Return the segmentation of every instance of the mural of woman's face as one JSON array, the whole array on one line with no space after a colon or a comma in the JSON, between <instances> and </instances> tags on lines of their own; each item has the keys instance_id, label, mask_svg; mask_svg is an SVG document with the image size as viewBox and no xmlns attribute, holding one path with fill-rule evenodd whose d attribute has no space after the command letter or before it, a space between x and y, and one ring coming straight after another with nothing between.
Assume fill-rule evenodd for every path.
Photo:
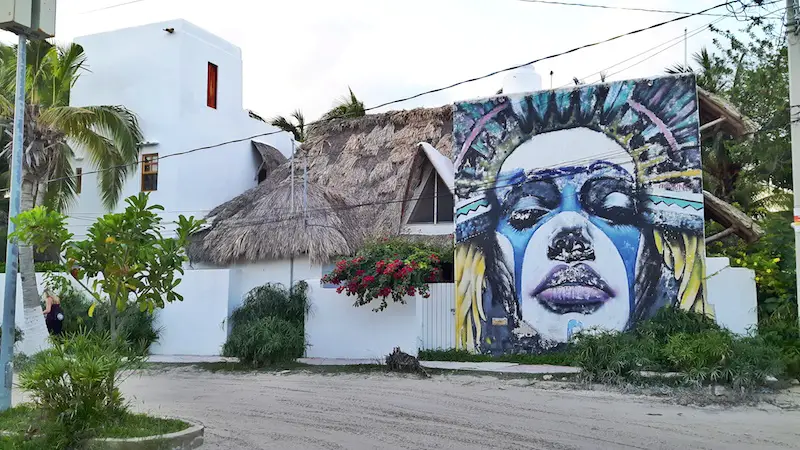
<instances>
[{"instance_id":1,"label":"mural of woman's face","mask_svg":"<svg viewBox=\"0 0 800 450\"><path fill-rule=\"evenodd\" d=\"M513 271L523 320L548 341L565 342L576 329L596 327L621 330L627 326L633 305L635 270L642 232L636 227L637 203L634 163L623 147L603 134L582 127L537 135L519 146L504 162L495 187L501 208L497 231L498 240L507 264Z\"/></svg>"}]
</instances>

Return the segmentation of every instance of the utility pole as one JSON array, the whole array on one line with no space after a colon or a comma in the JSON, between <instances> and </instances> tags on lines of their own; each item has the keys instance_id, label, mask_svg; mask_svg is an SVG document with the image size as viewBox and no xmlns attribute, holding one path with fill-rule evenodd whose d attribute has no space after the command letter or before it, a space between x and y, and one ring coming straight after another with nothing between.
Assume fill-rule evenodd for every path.
<instances>
[{"instance_id":1,"label":"utility pole","mask_svg":"<svg viewBox=\"0 0 800 450\"><path fill-rule=\"evenodd\" d=\"M56 0L0 0L0 29L12 32L18 35L15 102L12 143L10 196L8 234L14 233L16 227L12 220L20 213L24 130L26 63L26 51L28 39L47 39L55 36ZM19 249L17 243L9 240L6 255L6 270L3 303L2 339L0 337L0 365L4 378L0 393L0 411L4 411L11 407L13 372L13 356L15 332L18 265Z\"/></svg>"},{"instance_id":2,"label":"utility pole","mask_svg":"<svg viewBox=\"0 0 800 450\"><path fill-rule=\"evenodd\" d=\"M4 377L3 388L0 392L0 411L4 411L11 407L11 396L13 376L13 355L14 345L19 246L14 240L7 243L3 312L2 335L0 342L0 363L3 367ZM24 130L26 63L26 55L27 39L24 34L20 34L18 39L15 102L12 144L11 173L8 235L14 232L16 227L12 220L19 214L21 199L22 161Z\"/></svg>"},{"instance_id":3,"label":"utility pole","mask_svg":"<svg viewBox=\"0 0 800 450\"><path fill-rule=\"evenodd\" d=\"M293 137L292 140L292 150L290 168L291 173L290 178L291 185L290 186L290 223L294 224L295 202L295 192L294 188L295 172L295 142ZM294 281L294 257L292 253L290 257L289 291L292 293Z\"/></svg>"},{"instance_id":4,"label":"utility pole","mask_svg":"<svg viewBox=\"0 0 800 450\"><path fill-rule=\"evenodd\" d=\"M798 21L797 0L787 0L787 40L788 50L790 105L789 111L790 121L793 180L794 210L794 218L795 244L797 275L797 284L798 294L797 298L798 310L798 317L800 321L800 36L798 36Z\"/></svg>"},{"instance_id":5,"label":"utility pole","mask_svg":"<svg viewBox=\"0 0 800 450\"><path fill-rule=\"evenodd\" d=\"M688 29L685 28L684 33L684 67L687 71L689 67L688 62Z\"/></svg>"}]
</instances>

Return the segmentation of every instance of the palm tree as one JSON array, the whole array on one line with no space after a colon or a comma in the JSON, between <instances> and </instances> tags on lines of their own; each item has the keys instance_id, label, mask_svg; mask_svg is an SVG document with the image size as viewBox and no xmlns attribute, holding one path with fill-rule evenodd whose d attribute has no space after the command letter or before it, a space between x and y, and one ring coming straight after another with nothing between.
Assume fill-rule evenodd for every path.
<instances>
[{"instance_id":1,"label":"palm tree","mask_svg":"<svg viewBox=\"0 0 800 450\"><path fill-rule=\"evenodd\" d=\"M270 120L270 124L284 131L292 134L296 142L304 142L306 138L306 125L303 113L299 110L295 110L288 118L281 116L277 116Z\"/></svg>"},{"instance_id":2,"label":"palm tree","mask_svg":"<svg viewBox=\"0 0 800 450\"><path fill-rule=\"evenodd\" d=\"M350 88L348 88L349 92L349 96L345 96L340 99L331 110L324 114L322 119L349 118L363 117L366 113L364 103L358 99Z\"/></svg>"},{"instance_id":3,"label":"palm tree","mask_svg":"<svg viewBox=\"0 0 800 450\"><path fill-rule=\"evenodd\" d=\"M72 145L79 146L98 170L98 183L104 205L110 210L118 202L126 178L136 167L142 135L135 113L121 106L69 106L70 92L81 71L86 69L86 57L82 47L76 44L58 47L44 41L35 41L28 44L28 49L21 199L21 211L31 210L34 206L47 205L63 212L75 197L75 182L72 164L74 153ZM0 118L8 135L12 133L13 103L15 84L14 74L16 63L15 48L0 44ZM25 313L41 318L38 288L36 284L33 249L23 244L20 248L20 267ZM9 143L3 153L10 156L11 148Z\"/></svg>"},{"instance_id":4,"label":"palm tree","mask_svg":"<svg viewBox=\"0 0 800 450\"><path fill-rule=\"evenodd\" d=\"M670 74L691 73L696 73L697 84L704 89L713 93L721 93L726 87L727 83L727 79L731 74L731 70L725 66L724 62L718 57L711 54L705 46L700 51L692 55L692 59L698 66L697 70L679 63L672 66L666 69L666 73Z\"/></svg>"}]
</instances>

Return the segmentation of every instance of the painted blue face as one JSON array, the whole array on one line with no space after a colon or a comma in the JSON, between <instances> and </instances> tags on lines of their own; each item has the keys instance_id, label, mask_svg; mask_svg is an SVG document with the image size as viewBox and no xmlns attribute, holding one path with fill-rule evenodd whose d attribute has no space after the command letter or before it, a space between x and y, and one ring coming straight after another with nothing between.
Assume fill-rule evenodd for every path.
<instances>
[{"instance_id":1,"label":"painted blue face","mask_svg":"<svg viewBox=\"0 0 800 450\"><path fill-rule=\"evenodd\" d=\"M637 225L637 202L635 181L630 173L621 166L605 161L599 161L586 166L575 166L526 172L521 169L501 174L495 187L501 208L497 231L509 241L513 257L516 291L524 316L526 300L533 297L546 313L571 317L569 329L582 325L585 317L607 307L612 297L626 295L627 307L617 309L617 315L624 314L624 324L633 310L635 273L641 233ZM621 260L625 272L624 279L620 275L608 274L613 261ZM627 289L615 285L611 278L619 278L619 284L627 283ZM525 260L536 260L526 265Z\"/></svg>"}]
</instances>

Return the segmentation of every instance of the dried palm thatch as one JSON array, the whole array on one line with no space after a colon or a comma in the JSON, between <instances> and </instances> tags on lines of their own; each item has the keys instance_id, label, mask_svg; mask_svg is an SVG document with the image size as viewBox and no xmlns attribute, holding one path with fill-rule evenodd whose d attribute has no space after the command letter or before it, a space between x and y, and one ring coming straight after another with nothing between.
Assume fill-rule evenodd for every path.
<instances>
[{"instance_id":1,"label":"dried palm thatch","mask_svg":"<svg viewBox=\"0 0 800 450\"><path fill-rule=\"evenodd\" d=\"M277 181L274 177L210 212L211 228L196 235L189 246L189 258L222 265L240 262L272 260L306 253L313 261L325 261L332 256L352 253L349 242L357 240L353 224L343 198L313 183L309 183L304 193L302 178L295 177L294 196L294 209L292 205L292 188L288 170L283 166L277 173L283 175L283 179ZM304 209L304 197L307 202Z\"/></svg>"},{"instance_id":2,"label":"dried palm thatch","mask_svg":"<svg viewBox=\"0 0 800 450\"><path fill-rule=\"evenodd\" d=\"M452 110L450 105L438 108L397 111L365 116L360 118L325 121L310 128L308 138L298 151L294 201L297 213L291 214L291 189L289 161L273 169L261 184L213 210L209 215L212 227L196 236L189 248L191 259L223 265L239 262L251 262L307 255L315 262L326 262L337 256L351 254L367 239L396 236L401 232L405 201L421 181L421 167L426 161L417 144L427 142L447 157L452 157ZM752 223L745 223L743 217L721 212L720 205L713 202L706 211L708 217L726 223L733 217L736 223L730 224L738 234L750 242L754 237ZM305 157L308 164L308 195L307 214L303 215L303 183L300 169ZM272 166L280 160L270 151L263 159L271 161ZM451 241L451 236L436 237L415 237L428 240ZM722 107L716 107L715 112L724 111L741 122L741 117ZM707 98L700 106L713 103L715 99Z\"/></svg>"},{"instance_id":3,"label":"dried palm thatch","mask_svg":"<svg viewBox=\"0 0 800 450\"><path fill-rule=\"evenodd\" d=\"M418 147L419 142L427 142L449 157L452 147L452 114L450 106L439 108L391 112L354 119L333 120L311 128L308 139L299 150L296 165L294 203L297 213L291 214L291 185L288 162L273 170L261 184L213 210L207 217L211 223L210 229L195 236L188 251L192 259L222 265L240 262L251 262L307 255L315 262L325 262L337 256L351 254L367 239L394 236L400 233L404 197L415 171L422 161ZM302 167L305 155L308 163L308 183L307 214L303 214L303 192Z\"/></svg>"}]
</instances>

